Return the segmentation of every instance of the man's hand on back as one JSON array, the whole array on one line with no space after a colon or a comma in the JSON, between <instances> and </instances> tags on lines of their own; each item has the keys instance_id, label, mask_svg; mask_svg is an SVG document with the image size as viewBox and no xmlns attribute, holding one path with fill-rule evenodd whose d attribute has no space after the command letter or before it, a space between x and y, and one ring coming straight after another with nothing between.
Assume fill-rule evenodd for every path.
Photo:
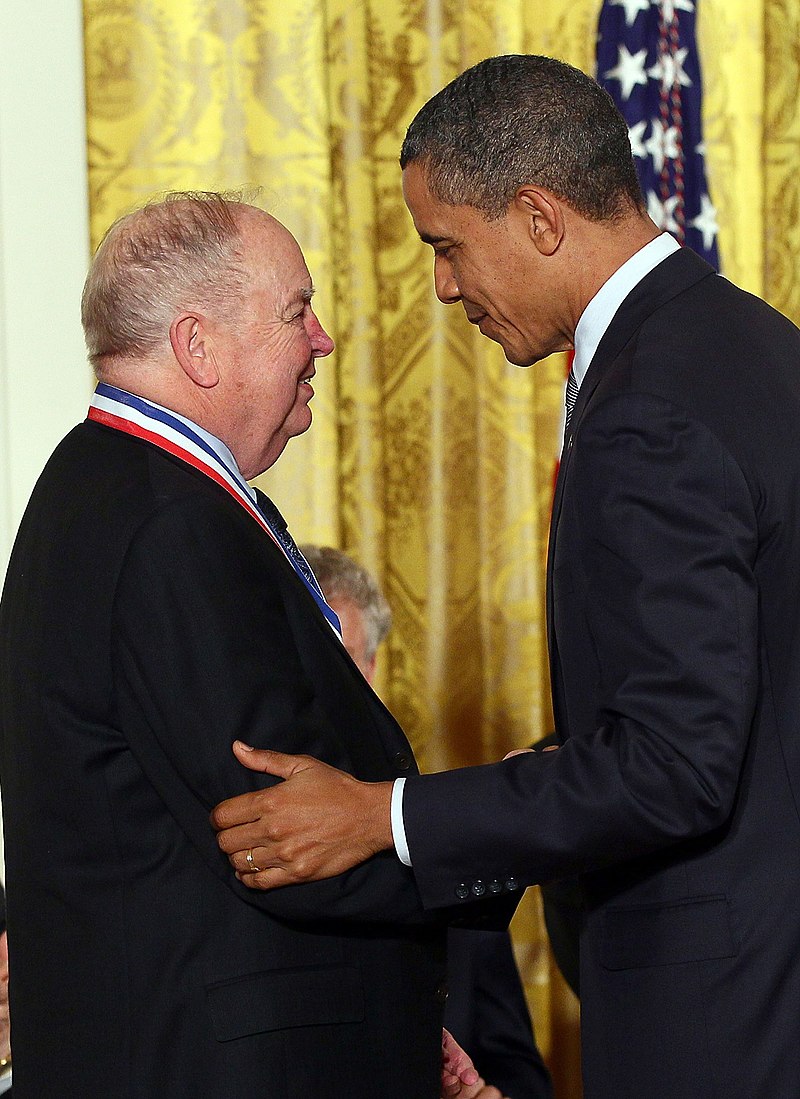
<instances>
[{"instance_id":1,"label":"man's hand on back","mask_svg":"<svg viewBox=\"0 0 800 1099\"><path fill-rule=\"evenodd\" d=\"M242 882L250 888L263 890L335 876L363 862L381 850L393 847L390 817L392 782L366 783L310 757L253 749L237 741L233 752L243 765L253 770L281 777L285 781L263 790L247 793L220 803L210 815L221 849L226 853Z\"/></svg>"}]
</instances>

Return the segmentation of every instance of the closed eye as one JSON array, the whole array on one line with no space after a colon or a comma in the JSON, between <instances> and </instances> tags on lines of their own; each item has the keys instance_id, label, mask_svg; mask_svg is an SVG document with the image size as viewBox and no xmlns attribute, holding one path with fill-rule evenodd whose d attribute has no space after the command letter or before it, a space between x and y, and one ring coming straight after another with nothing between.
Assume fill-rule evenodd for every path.
<instances>
[{"instance_id":1,"label":"closed eye","mask_svg":"<svg viewBox=\"0 0 800 1099\"><path fill-rule=\"evenodd\" d=\"M293 298L287 305L287 314L285 317L286 323L292 323L304 319L307 314L311 309L311 301L315 292L315 287L310 287L301 289L296 297Z\"/></svg>"}]
</instances>

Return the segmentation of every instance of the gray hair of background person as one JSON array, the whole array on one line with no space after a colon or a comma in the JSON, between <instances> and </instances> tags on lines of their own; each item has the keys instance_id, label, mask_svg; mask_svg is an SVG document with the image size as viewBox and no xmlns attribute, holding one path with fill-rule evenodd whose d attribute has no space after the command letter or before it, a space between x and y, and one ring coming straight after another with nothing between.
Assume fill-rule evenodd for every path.
<instances>
[{"instance_id":1,"label":"gray hair of background person","mask_svg":"<svg viewBox=\"0 0 800 1099\"><path fill-rule=\"evenodd\" d=\"M326 546L302 545L301 551L311 567L327 599L347 599L360 609L364 617L366 635L367 659L372 660L391 627L392 617L390 608L376 581L366 569L340 550Z\"/></svg>"},{"instance_id":2,"label":"gray hair of background person","mask_svg":"<svg viewBox=\"0 0 800 1099\"><path fill-rule=\"evenodd\" d=\"M420 161L431 195L447 205L471 205L491 220L504 216L519 187L534 183L548 190L589 220L604 221L644 208L644 201L632 157L627 126L607 92L583 72L561 61L537 55L507 55L486 59L458 76L423 106L409 127L401 150L400 167Z\"/></svg>"},{"instance_id":3,"label":"gray hair of background person","mask_svg":"<svg viewBox=\"0 0 800 1099\"><path fill-rule=\"evenodd\" d=\"M109 229L98 248L89 271L82 298L82 319L89 358L96 372L101 374L103 361L122 356L146 356L164 345L173 319L181 310L223 308L230 314L243 293L245 282L239 221L245 208L240 194L221 195L204 192L175 193L118 219Z\"/></svg>"}]
</instances>

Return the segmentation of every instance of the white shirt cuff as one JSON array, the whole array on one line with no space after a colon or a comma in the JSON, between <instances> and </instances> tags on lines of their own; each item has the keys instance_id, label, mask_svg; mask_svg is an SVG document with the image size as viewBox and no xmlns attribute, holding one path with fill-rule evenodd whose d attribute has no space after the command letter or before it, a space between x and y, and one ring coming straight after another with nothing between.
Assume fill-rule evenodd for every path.
<instances>
[{"instance_id":1,"label":"white shirt cuff","mask_svg":"<svg viewBox=\"0 0 800 1099\"><path fill-rule=\"evenodd\" d=\"M391 802L391 824L393 840L396 852L401 862L408 867L412 866L411 859L406 837L403 816L403 790L406 778L399 778L394 781Z\"/></svg>"}]
</instances>

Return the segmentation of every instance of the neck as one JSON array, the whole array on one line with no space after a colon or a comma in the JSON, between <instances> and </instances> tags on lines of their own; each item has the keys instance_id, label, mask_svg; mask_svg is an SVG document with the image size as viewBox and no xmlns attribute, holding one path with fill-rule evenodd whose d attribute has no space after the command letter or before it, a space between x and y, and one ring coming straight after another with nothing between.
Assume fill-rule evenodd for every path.
<instances>
[{"instance_id":1,"label":"neck","mask_svg":"<svg viewBox=\"0 0 800 1099\"><path fill-rule=\"evenodd\" d=\"M224 428L215 412L214 405L207 392L187 382L182 372L170 370L161 364L144 358L134 360L128 359L102 363L97 370L97 379L159 405L186 418L227 443L223 433Z\"/></svg>"},{"instance_id":2,"label":"neck","mask_svg":"<svg viewBox=\"0 0 800 1099\"><path fill-rule=\"evenodd\" d=\"M590 222L580 217L572 237L573 253L572 269L574 274L572 301L572 320L575 327L585 308L611 276L642 248L661 235L661 231L644 212L637 211L617 221Z\"/></svg>"}]
</instances>

